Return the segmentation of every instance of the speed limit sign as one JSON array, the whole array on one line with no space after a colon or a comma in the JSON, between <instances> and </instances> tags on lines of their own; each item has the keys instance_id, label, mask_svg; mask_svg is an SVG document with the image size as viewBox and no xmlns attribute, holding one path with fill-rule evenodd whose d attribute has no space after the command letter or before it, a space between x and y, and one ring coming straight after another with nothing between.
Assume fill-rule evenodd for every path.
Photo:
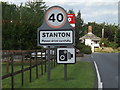
<instances>
[{"instance_id":1,"label":"speed limit sign","mask_svg":"<svg viewBox=\"0 0 120 90\"><path fill-rule=\"evenodd\" d=\"M39 46L53 46L51 45L58 46L63 46L74 45L75 41L74 34L75 36L74 32L75 33L72 27L68 21L68 19L65 9L61 8L63 7L57 6L53 6L49 8L48 8L45 13L44 16L43 24L38 28L37 35L38 40L37 38L38 47Z\"/></svg>"},{"instance_id":2,"label":"speed limit sign","mask_svg":"<svg viewBox=\"0 0 120 90\"><path fill-rule=\"evenodd\" d=\"M67 17L65 10L63 8L56 6L53 7L48 9L45 15L46 23L52 28L60 28L61 27L66 23Z\"/></svg>"}]
</instances>

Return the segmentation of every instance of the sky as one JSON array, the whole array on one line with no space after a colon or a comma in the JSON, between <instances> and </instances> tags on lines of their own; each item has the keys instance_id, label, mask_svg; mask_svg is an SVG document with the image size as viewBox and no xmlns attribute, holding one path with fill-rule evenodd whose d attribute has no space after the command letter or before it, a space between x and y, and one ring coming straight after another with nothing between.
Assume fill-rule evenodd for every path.
<instances>
[{"instance_id":1,"label":"sky","mask_svg":"<svg viewBox=\"0 0 120 90\"><path fill-rule=\"evenodd\" d=\"M110 24L116 24L117 26L118 22L118 1L120 1L120 0L88 0L90 1L86 0L42 0L47 3L46 4L46 5L51 6L58 5L62 7L66 10L72 9L74 10L76 15L77 15L77 13L80 9L81 13L81 16L84 21L84 23L93 22L102 23L104 22ZM14 0L0 0L1 1L9 1L11 3L20 4L21 2L24 3L29 0L18 0L20 1ZM31 0L33 1L35 0Z\"/></svg>"}]
</instances>

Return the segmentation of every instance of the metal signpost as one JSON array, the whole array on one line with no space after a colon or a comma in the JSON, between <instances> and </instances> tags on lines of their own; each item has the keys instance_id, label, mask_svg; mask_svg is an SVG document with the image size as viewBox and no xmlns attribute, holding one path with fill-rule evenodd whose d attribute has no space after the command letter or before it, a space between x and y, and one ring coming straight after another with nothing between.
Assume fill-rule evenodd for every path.
<instances>
[{"instance_id":1,"label":"metal signpost","mask_svg":"<svg viewBox=\"0 0 120 90\"><path fill-rule=\"evenodd\" d=\"M62 7L58 6L55 6L51 7L45 12L43 24L38 28L37 33L37 42L38 46L48 46L48 58L47 56L48 60L48 82L50 79L50 46L73 46L75 42L75 38L74 38L75 36L73 28L68 21L67 15L65 10ZM73 48L74 49L65 48L66 52L66 56L62 56L60 55L64 52L62 52L62 51L64 49L60 48L57 49L59 53L57 53L58 58L57 59L59 58L61 61L59 62L59 59L57 63L60 63L60 62L64 64L65 72L64 70L65 74L65 80L67 80L67 63L75 63L75 49ZM65 62L64 63L64 58L67 61ZM71 58L70 56L71 54Z\"/></svg>"},{"instance_id":2,"label":"metal signpost","mask_svg":"<svg viewBox=\"0 0 120 90\"><path fill-rule=\"evenodd\" d=\"M64 64L64 80L67 80L67 64L72 64L76 63L76 59L75 56L76 58L75 54L76 50L75 52L75 48L58 48L57 51L57 63L62 64Z\"/></svg>"}]
</instances>

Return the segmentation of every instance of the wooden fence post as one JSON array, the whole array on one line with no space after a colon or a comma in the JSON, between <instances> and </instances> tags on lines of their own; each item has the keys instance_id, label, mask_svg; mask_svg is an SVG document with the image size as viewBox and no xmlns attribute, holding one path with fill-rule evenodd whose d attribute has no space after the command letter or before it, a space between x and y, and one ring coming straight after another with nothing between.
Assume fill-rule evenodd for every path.
<instances>
[{"instance_id":1,"label":"wooden fence post","mask_svg":"<svg viewBox=\"0 0 120 90\"><path fill-rule=\"evenodd\" d=\"M45 63L44 61L45 66L44 69L46 73L46 61L47 61L46 57L47 59L46 54L46 49L45 52Z\"/></svg>"},{"instance_id":2,"label":"wooden fence post","mask_svg":"<svg viewBox=\"0 0 120 90\"><path fill-rule=\"evenodd\" d=\"M21 75L22 87L24 84L24 70L23 72L24 68L24 64L23 60L24 62L24 57L22 52L21 51L22 58L21 62L22 66L21 68L22 72Z\"/></svg>"},{"instance_id":3,"label":"wooden fence post","mask_svg":"<svg viewBox=\"0 0 120 90\"><path fill-rule=\"evenodd\" d=\"M29 58L30 62L30 84L32 81L32 70L31 66L32 68L32 63L31 54L29 52L30 56L30 60Z\"/></svg>"},{"instance_id":4,"label":"wooden fence post","mask_svg":"<svg viewBox=\"0 0 120 90\"><path fill-rule=\"evenodd\" d=\"M41 62L40 60L41 64L41 75L43 75L43 54L42 56L43 51L41 49L41 60L40 58Z\"/></svg>"},{"instance_id":5,"label":"wooden fence post","mask_svg":"<svg viewBox=\"0 0 120 90\"><path fill-rule=\"evenodd\" d=\"M55 54L54 56L54 60L53 58L54 62L54 68L56 63L55 56Z\"/></svg>"},{"instance_id":6,"label":"wooden fence post","mask_svg":"<svg viewBox=\"0 0 120 90\"><path fill-rule=\"evenodd\" d=\"M13 59L14 55L14 52L11 56L11 75L12 73L11 80L11 86L12 90L14 89L14 74L13 76L14 70L14 57Z\"/></svg>"},{"instance_id":7,"label":"wooden fence post","mask_svg":"<svg viewBox=\"0 0 120 90\"><path fill-rule=\"evenodd\" d=\"M36 78L38 78L38 61L37 57L38 51L36 49L35 53L36 65Z\"/></svg>"},{"instance_id":8,"label":"wooden fence post","mask_svg":"<svg viewBox=\"0 0 120 90\"><path fill-rule=\"evenodd\" d=\"M44 72L46 72L46 60L45 58L44 65Z\"/></svg>"},{"instance_id":9,"label":"wooden fence post","mask_svg":"<svg viewBox=\"0 0 120 90\"><path fill-rule=\"evenodd\" d=\"M6 73L9 73L9 68L10 60L9 59L11 58L7 58L6 67Z\"/></svg>"}]
</instances>

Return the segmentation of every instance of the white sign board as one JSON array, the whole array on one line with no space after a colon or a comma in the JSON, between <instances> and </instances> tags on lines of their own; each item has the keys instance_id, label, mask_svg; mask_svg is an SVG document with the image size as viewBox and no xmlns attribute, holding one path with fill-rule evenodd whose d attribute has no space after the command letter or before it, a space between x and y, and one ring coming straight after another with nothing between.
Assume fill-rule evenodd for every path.
<instances>
[{"instance_id":1,"label":"white sign board","mask_svg":"<svg viewBox=\"0 0 120 90\"><path fill-rule=\"evenodd\" d=\"M49 31L43 30L45 31L41 30L39 33L40 37L39 42L40 45L57 45L61 44L62 45L71 44L75 43L72 41L74 41L73 36L74 35L72 30L65 31L61 30L60 32L60 30L56 31L58 30L54 31L54 30Z\"/></svg>"},{"instance_id":2,"label":"white sign board","mask_svg":"<svg viewBox=\"0 0 120 90\"><path fill-rule=\"evenodd\" d=\"M57 63L62 64L72 64L76 63L75 49L76 48L57 48Z\"/></svg>"}]
</instances>

